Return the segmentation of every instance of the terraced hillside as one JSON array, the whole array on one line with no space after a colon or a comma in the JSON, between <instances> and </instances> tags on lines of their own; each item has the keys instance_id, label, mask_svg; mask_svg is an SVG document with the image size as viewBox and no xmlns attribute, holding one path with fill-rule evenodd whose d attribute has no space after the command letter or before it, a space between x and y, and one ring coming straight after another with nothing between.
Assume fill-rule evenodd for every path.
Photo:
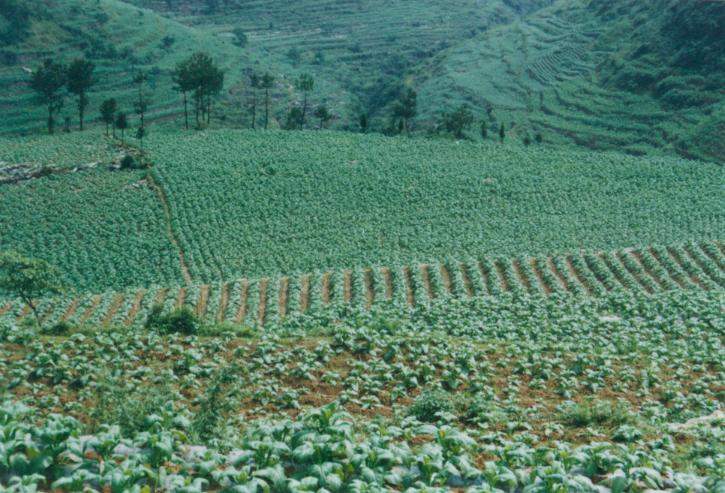
<instances>
[{"instance_id":1,"label":"terraced hillside","mask_svg":"<svg viewBox=\"0 0 725 493\"><path fill-rule=\"evenodd\" d=\"M84 293L146 286L217 282L224 280L387 265L434 263L448 257L537 255L579 250L610 250L652 244L677 244L690 241L721 240L725 225L721 166L670 158L645 159L617 154L596 154L544 146L531 147L370 136L331 132L263 132L220 130L205 132L156 132L146 141L146 157L154 164L150 171L109 171L118 151L111 148L97 167L0 187L0 217L8 232L0 237L0 249L14 249L52 261L65 273L68 286ZM1 162L53 159L67 148L78 149L80 136L35 140L37 151L0 153ZM103 136L88 133L89 143L103 142Z\"/></svg>"},{"instance_id":2,"label":"terraced hillside","mask_svg":"<svg viewBox=\"0 0 725 493\"><path fill-rule=\"evenodd\" d=\"M502 123L511 128L510 136L521 138L539 133L548 141L599 149L614 149L634 154L671 153L721 160L725 154L718 137L725 127L725 107L721 81L725 68L725 55L710 42L716 30L725 28L725 9L721 2L635 2L624 0L613 2L585 2L561 0L518 21L482 34L453 47L417 69L414 78L429 126L437 119L441 110L464 102L476 109L494 131ZM703 45L709 47L708 56L702 53Z\"/></svg>"},{"instance_id":3,"label":"terraced hillside","mask_svg":"<svg viewBox=\"0 0 725 493\"><path fill-rule=\"evenodd\" d=\"M628 293L646 296L665 292L702 290L725 293L725 245L721 242L664 246L655 246L604 252L585 251L549 256L486 257L448 260L434 264L417 264L315 272L291 276L278 276L209 284L194 284L181 287L154 287L101 294L43 300L39 308L44 323L51 325L64 320L75 325L126 326L143 325L153 305L161 305L167 311L187 305L202 319L210 323L223 322L253 326L273 325L304 314L322 315L333 306L336 310L381 308L391 304L412 309L455 299L507 296L564 297L569 295L602 297L618 293ZM18 322L31 314L20 301L9 301L0 307L0 319Z\"/></svg>"},{"instance_id":4,"label":"terraced hillside","mask_svg":"<svg viewBox=\"0 0 725 493\"><path fill-rule=\"evenodd\" d=\"M167 120L179 116L181 108L178 94L174 92L170 72L178 61L196 51L209 52L226 70L226 89L214 114L220 124L247 125L248 74L252 71L271 71L277 79L271 95L279 102L272 111L273 125L281 125L291 102L299 98L294 89L294 80L301 71L313 72L316 76L315 103L326 102L338 117L337 126L348 126L360 112L376 105L375 98L391 98L384 92L397 90L407 68L459 39L463 39L492 25L510 21L518 14L548 1L526 0L517 9L500 0L487 4L482 10L472 0L457 0L450 10L441 13L434 2L414 6L406 2L312 2L299 4L296 8L300 15L290 15L288 2L249 2L210 14L188 2L177 2L178 13L165 11L166 2L124 2L120 0L44 0L31 4L28 28L12 43L8 43L0 54L0 86L7 89L0 99L0 112L7 117L0 122L0 134L12 134L43 130L45 114L27 85L31 72L45 57L54 57L66 63L76 56L85 55L97 65L98 83L91 93L90 112L95 116L102 99L112 96L120 100L122 107L131 112L136 89L131 81L139 69L150 73L151 109L148 120ZM249 44L243 48L235 44L234 29L241 29L249 34ZM59 121L65 116L75 117L73 100L69 97ZM300 59L289 54L291 47L297 49Z\"/></svg>"},{"instance_id":5,"label":"terraced hillside","mask_svg":"<svg viewBox=\"0 0 725 493\"><path fill-rule=\"evenodd\" d=\"M235 39L234 30L241 30L247 37L246 51L264 60L274 60L283 72L285 66L291 66L292 73L311 72L324 85L317 90L317 100L330 105L341 118L340 126L356 125L356 116L363 112L383 117L379 111L395 94L411 68L443 50L494 26L512 21L519 16L549 4L551 0L486 1L462 0L448 1L444 10L439 2L428 0L409 1L357 0L303 0L294 3L294 12L290 13L290 3L284 0L219 2L216 9L210 10L207 2L186 0L169 3L164 1L126 0L138 6L149 7L161 14L199 30L215 33L223 39ZM333 87L324 87L325 83L333 83Z\"/></svg>"}]
</instances>

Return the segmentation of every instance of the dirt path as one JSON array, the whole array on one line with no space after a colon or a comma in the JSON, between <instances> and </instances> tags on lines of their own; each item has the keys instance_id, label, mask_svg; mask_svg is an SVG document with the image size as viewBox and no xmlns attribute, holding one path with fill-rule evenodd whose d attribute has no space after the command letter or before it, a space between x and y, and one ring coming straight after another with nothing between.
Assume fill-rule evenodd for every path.
<instances>
[{"instance_id":1,"label":"dirt path","mask_svg":"<svg viewBox=\"0 0 725 493\"><path fill-rule=\"evenodd\" d=\"M105 315L101 323L104 326L108 326L123 303L125 295L121 293L115 295L113 299L108 311Z\"/></svg>"},{"instance_id":2,"label":"dirt path","mask_svg":"<svg viewBox=\"0 0 725 493\"><path fill-rule=\"evenodd\" d=\"M324 304L329 304L331 297L330 289L331 279L331 273L325 272L322 276L321 299Z\"/></svg>"},{"instance_id":3,"label":"dirt path","mask_svg":"<svg viewBox=\"0 0 725 493\"><path fill-rule=\"evenodd\" d=\"M406 299L409 306L415 307L417 302L412 284L412 275L408 267L403 267L402 271L403 273L403 283L405 288L406 294Z\"/></svg>"},{"instance_id":4,"label":"dirt path","mask_svg":"<svg viewBox=\"0 0 725 493\"><path fill-rule=\"evenodd\" d=\"M363 283L365 287L365 294L366 306L369 310L371 308L375 301L374 282L372 272L370 269L364 269L364 276Z\"/></svg>"},{"instance_id":5,"label":"dirt path","mask_svg":"<svg viewBox=\"0 0 725 493\"><path fill-rule=\"evenodd\" d=\"M229 301L229 283L223 283L221 286L220 301L218 310L216 316L216 320L219 322L224 322L226 317L226 311Z\"/></svg>"},{"instance_id":6,"label":"dirt path","mask_svg":"<svg viewBox=\"0 0 725 493\"><path fill-rule=\"evenodd\" d=\"M79 321L82 324L88 321L98 307L102 299L100 295L96 295L93 299L90 306L85 310L81 317Z\"/></svg>"},{"instance_id":7,"label":"dirt path","mask_svg":"<svg viewBox=\"0 0 725 493\"><path fill-rule=\"evenodd\" d=\"M162 205L167 232L170 241L177 252L181 271L187 285L191 284L192 277L186 261L185 255L172 224L172 220L171 209L165 192L155 179L152 172L150 170L147 174L147 180L156 193Z\"/></svg>"},{"instance_id":8,"label":"dirt path","mask_svg":"<svg viewBox=\"0 0 725 493\"><path fill-rule=\"evenodd\" d=\"M163 305L167 297L169 289L165 288L160 288L162 289L159 289L155 297L154 301L154 305Z\"/></svg>"},{"instance_id":9,"label":"dirt path","mask_svg":"<svg viewBox=\"0 0 725 493\"><path fill-rule=\"evenodd\" d=\"M178 289L176 300L176 306L175 304L176 309L181 309L184 305L186 301L187 292L186 288L182 287Z\"/></svg>"},{"instance_id":10,"label":"dirt path","mask_svg":"<svg viewBox=\"0 0 725 493\"><path fill-rule=\"evenodd\" d=\"M545 280L543 275L539 267L539 263L536 258L529 259L530 265L538 283L542 288L545 295L548 296L552 293L553 289L549 286Z\"/></svg>"},{"instance_id":11,"label":"dirt path","mask_svg":"<svg viewBox=\"0 0 725 493\"><path fill-rule=\"evenodd\" d=\"M289 284L289 278L285 277L280 280L279 287L279 292L278 313L280 318L286 317L288 310Z\"/></svg>"},{"instance_id":12,"label":"dirt path","mask_svg":"<svg viewBox=\"0 0 725 493\"><path fill-rule=\"evenodd\" d=\"M343 303L351 303L352 297L352 272L347 270L343 272Z\"/></svg>"},{"instance_id":13,"label":"dirt path","mask_svg":"<svg viewBox=\"0 0 725 493\"><path fill-rule=\"evenodd\" d=\"M234 320L236 323L240 323L244 320L246 316L247 304L247 298L249 286L249 283L247 279L242 279L244 280L238 281L241 283L240 294L240 304L236 314L235 315Z\"/></svg>"},{"instance_id":14,"label":"dirt path","mask_svg":"<svg viewBox=\"0 0 725 493\"><path fill-rule=\"evenodd\" d=\"M269 284L269 278L264 278L260 280L259 289L259 300L257 318L260 326L264 325L266 319L268 290Z\"/></svg>"},{"instance_id":15,"label":"dirt path","mask_svg":"<svg viewBox=\"0 0 725 493\"><path fill-rule=\"evenodd\" d=\"M136 294L132 305L130 309L124 322L124 326L131 326L135 320L137 315L141 308L142 302L148 291L144 289L139 289Z\"/></svg>"},{"instance_id":16,"label":"dirt path","mask_svg":"<svg viewBox=\"0 0 725 493\"><path fill-rule=\"evenodd\" d=\"M547 259L547 266L549 270L553 273L563 289L567 292L571 292L571 289L567 281L566 277L563 273L559 271L554 262L553 258L549 257Z\"/></svg>"},{"instance_id":17,"label":"dirt path","mask_svg":"<svg viewBox=\"0 0 725 493\"><path fill-rule=\"evenodd\" d=\"M470 274L467 267L464 263L460 263L459 266L461 273L465 290L469 297L475 296L475 291L474 291L470 277Z\"/></svg>"},{"instance_id":18,"label":"dirt path","mask_svg":"<svg viewBox=\"0 0 725 493\"><path fill-rule=\"evenodd\" d=\"M300 295L300 312L305 313L309 309L310 299L309 297L310 293L310 274L305 274L301 276Z\"/></svg>"},{"instance_id":19,"label":"dirt path","mask_svg":"<svg viewBox=\"0 0 725 493\"><path fill-rule=\"evenodd\" d=\"M385 295L387 300L391 300L393 297L393 283L391 270L384 266L381 270L383 277L384 283Z\"/></svg>"},{"instance_id":20,"label":"dirt path","mask_svg":"<svg viewBox=\"0 0 725 493\"><path fill-rule=\"evenodd\" d=\"M198 317L203 319L206 313L207 309L208 301L210 293L210 285L203 285L200 289L199 299L198 299L196 304L195 311Z\"/></svg>"}]
</instances>

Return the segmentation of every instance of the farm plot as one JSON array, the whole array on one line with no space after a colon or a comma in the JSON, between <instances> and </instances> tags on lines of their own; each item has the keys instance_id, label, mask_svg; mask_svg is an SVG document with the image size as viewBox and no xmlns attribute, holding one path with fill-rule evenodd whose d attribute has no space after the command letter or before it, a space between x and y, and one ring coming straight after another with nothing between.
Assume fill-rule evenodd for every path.
<instances>
[{"instance_id":1,"label":"farm plot","mask_svg":"<svg viewBox=\"0 0 725 493\"><path fill-rule=\"evenodd\" d=\"M576 296L602 296L625 292L642 295L654 295L662 292L700 290L725 293L725 248L720 241L670 246L654 246L616 251L588 252L535 257L523 255L512 258L483 256L466 258L462 261L451 258L439 263L314 272L300 275L246 279L223 283L195 284L173 288L159 286L60 300L44 300L41 310L48 325L65 320L77 325L89 324L138 326L144 323L146 316L154 305L161 305L167 310L187 305L206 323L227 322L252 326L273 326L288 317L323 314L326 310L349 307L360 309L391 305L410 308L443 303L447 300L507 296L538 298ZM21 320L29 315L20 302L9 302L0 311L0 320Z\"/></svg>"},{"instance_id":2,"label":"farm plot","mask_svg":"<svg viewBox=\"0 0 725 493\"><path fill-rule=\"evenodd\" d=\"M0 222L2 229L0 236L0 250L13 249L28 255L47 259L62 271L65 283L72 290L79 292L98 292L123 289L129 286L147 286L155 283L172 284L182 282L177 253L170 242L165 227L162 208L154 192L148 187L143 172L111 172L104 168L51 176L10 185L0 185Z\"/></svg>"},{"instance_id":3,"label":"farm plot","mask_svg":"<svg viewBox=\"0 0 725 493\"><path fill-rule=\"evenodd\" d=\"M720 239L725 228L723 182L725 176L721 167L674 159L643 159L615 154L594 154L549 148L528 149L481 144L401 139L333 133L224 131L184 135L159 133L148 141L149 156L155 163L154 174L169 199L173 223L195 281L209 283L224 279L365 267L371 265L399 265L416 262L434 263L448 257L461 258L481 254L514 256L577 250L606 250L657 243L663 244Z\"/></svg>"},{"instance_id":4,"label":"farm plot","mask_svg":"<svg viewBox=\"0 0 725 493\"><path fill-rule=\"evenodd\" d=\"M391 307L350 317L344 322L318 318L274 325L260 338L164 336L145 330L103 330L49 338L13 329L0 331L0 445L9 460L0 462L0 474L13 492L37 485L40 490L108 490L147 486L170 491L307 491L311 487L332 491L467 491L471 493L533 491L718 491L722 484L723 332L723 291L673 291L644 297L636 293L609 294L603 297L571 297L550 302L545 298L492 297L420 306L412 311ZM505 273L527 270L514 260L500 268Z\"/></svg>"}]
</instances>

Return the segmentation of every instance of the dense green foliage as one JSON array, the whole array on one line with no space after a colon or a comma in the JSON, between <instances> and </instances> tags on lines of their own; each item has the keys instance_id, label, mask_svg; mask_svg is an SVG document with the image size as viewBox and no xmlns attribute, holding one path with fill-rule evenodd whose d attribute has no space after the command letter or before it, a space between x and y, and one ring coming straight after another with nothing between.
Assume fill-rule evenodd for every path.
<instances>
[{"instance_id":1,"label":"dense green foliage","mask_svg":"<svg viewBox=\"0 0 725 493\"><path fill-rule=\"evenodd\" d=\"M97 166L82 171L56 174L37 180L22 181L12 185L3 185L0 191L0 222L3 226L3 233L0 237L0 250L15 249L25 254L46 259L60 269L69 288L79 290L97 290L162 282L176 282L181 280L177 256L168 238L163 219L163 211L155 192L148 187L142 172L134 171L112 172L108 168L112 154L100 137L80 139L73 135L43 140L24 140L0 150L0 159L12 162L27 162L31 165L50 163L66 168L92 160Z\"/></svg>"},{"instance_id":2,"label":"dense green foliage","mask_svg":"<svg viewBox=\"0 0 725 493\"><path fill-rule=\"evenodd\" d=\"M490 255L547 255L579 249L606 250L654 244L678 244L693 240L720 239L725 228L721 166L671 159L643 159L614 154L581 153L561 149L362 136L340 133L287 132L261 133L228 130L201 133L157 132L148 139L146 159L154 163L151 172L168 202L171 233L159 195L149 185L142 171L109 171L107 167L125 156L97 135L68 135L7 141L0 154L0 161L37 168L49 164L66 169L81 163L95 166L76 173L64 173L0 188L1 220L9 229L0 239L0 249L13 249L51 261L65 273L68 287L99 292L109 289L175 284L183 280L176 247L168 236L175 233L194 282L213 282L320 271L409 264Z\"/></svg>"},{"instance_id":3,"label":"dense green foliage","mask_svg":"<svg viewBox=\"0 0 725 493\"><path fill-rule=\"evenodd\" d=\"M28 70L36 69L49 54L47 46L57 47L57 62L67 63L74 57L83 55L97 65L98 85L90 95L92 109L109 96L118 98L121 109L132 107L134 96L133 74L140 69L148 73L150 90L148 120L172 121L183 126L183 106L174 86L173 69L193 51L205 51L221 63L225 73L225 90L209 117L209 125L251 126L252 86L249 82L251 72L272 74L270 127L300 128L288 119L306 103L324 106L335 119L329 124L336 128L358 131L361 116L371 130L395 132L396 101L406 85L419 90L419 114L405 125L415 132L436 132L445 127L444 116L466 103L477 121L490 121L492 128L505 123L510 139L529 142L537 134L548 142L641 154L672 154L721 161L725 152L720 136L725 130L725 108L720 87L725 65L720 33L725 29L725 10L721 2L660 0L645 3L634 0L595 1L577 0L450 0L443 12L434 1L398 2L343 0L318 5L307 0L298 1L296 15L289 15L287 1L237 2L178 2L160 0L61 0L18 16L16 43L0 51L0 82L11 89L0 100L0 109L6 116L0 124L0 134L40 130L49 116L30 88ZM307 72L317 81L310 93L295 83ZM76 118L70 104L58 116ZM11 10L22 2L3 2Z\"/></svg>"},{"instance_id":4,"label":"dense green foliage","mask_svg":"<svg viewBox=\"0 0 725 493\"><path fill-rule=\"evenodd\" d=\"M588 154L548 148L532 150L516 147L387 138L333 133L320 135L302 132L265 134L235 131L218 131L193 135L157 134L148 141L149 158L156 164L153 171L169 199L177 231L194 279L205 281L370 265L393 265L411 261L435 262L448 256L550 253L578 249L607 249L720 237L725 227L722 167L670 159L643 160L615 154Z\"/></svg>"},{"instance_id":5,"label":"dense green foliage","mask_svg":"<svg viewBox=\"0 0 725 493\"><path fill-rule=\"evenodd\" d=\"M519 491L641 492L649 488L677 491L721 491L723 480L722 446L723 326L722 291L696 294L679 292L651 297L621 296L552 302L517 302L512 299L444 303L407 313L394 309L370 314L349 312L344 324L314 317L292 320L251 341L228 334L215 337L165 336L143 331L97 331L60 338L43 338L9 326L0 331L0 391L7 399L0 412L0 475L18 491L31 483L78 492L83 485L119 491L148 484L170 491L316 491L323 486L329 491L448 491L457 486L472 492ZM420 407L418 394L442 409L427 425L412 417ZM453 404L441 406L430 400L446 395Z\"/></svg>"}]
</instances>

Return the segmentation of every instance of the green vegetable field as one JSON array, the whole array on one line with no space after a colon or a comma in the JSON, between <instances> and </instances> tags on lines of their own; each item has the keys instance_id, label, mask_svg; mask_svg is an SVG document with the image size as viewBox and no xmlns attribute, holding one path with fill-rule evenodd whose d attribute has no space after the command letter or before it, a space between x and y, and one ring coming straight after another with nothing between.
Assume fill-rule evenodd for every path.
<instances>
[{"instance_id":1,"label":"green vegetable field","mask_svg":"<svg viewBox=\"0 0 725 493\"><path fill-rule=\"evenodd\" d=\"M725 0L0 0L0 493L725 493Z\"/></svg>"}]
</instances>

